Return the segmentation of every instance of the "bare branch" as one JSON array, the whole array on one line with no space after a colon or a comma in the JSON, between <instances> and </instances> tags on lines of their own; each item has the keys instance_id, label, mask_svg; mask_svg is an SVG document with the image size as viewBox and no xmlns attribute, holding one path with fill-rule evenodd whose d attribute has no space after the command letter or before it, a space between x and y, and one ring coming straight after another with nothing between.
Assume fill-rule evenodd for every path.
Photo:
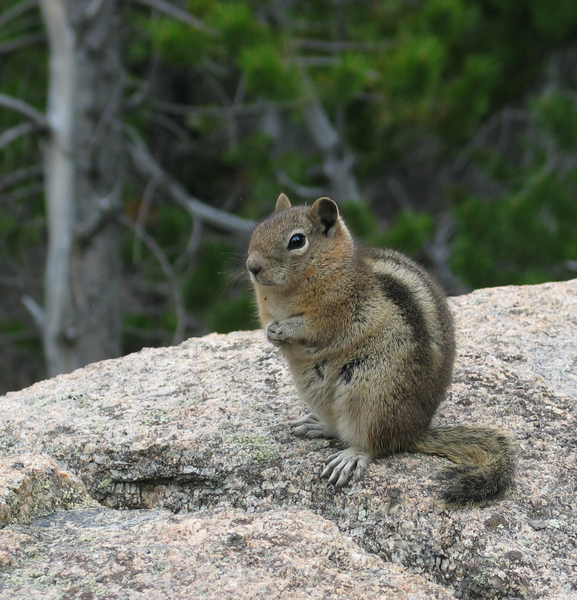
<instances>
[{"instance_id":1,"label":"bare branch","mask_svg":"<svg viewBox=\"0 0 577 600\"><path fill-rule=\"evenodd\" d=\"M143 228L124 215L120 214L115 216L118 222L132 230L150 250L158 262L169 284L174 301L177 320L177 326L173 335L172 344L174 345L183 341L186 327L186 312L181 290L174 272L169 262L161 248L151 236L147 234Z\"/></svg>"},{"instance_id":2,"label":"bare branch","mask_svg":"<svg viewBox=\"0 0 577 600\"><path fill-rule=\"evenodd\" d=\"M158 182L155 178L151 178L148 182L144 191L142 201L139 208L136 222L136 226L144 230L144 223L145 223L149 213L149 209L158 186ZM140 247L139 243L140 239L138 236L135 236L133 247L133 260L137 263L140 259Z\"/></svg>"},{"instance_id":3,"label":"bare branch","mask_svg":"<svg viewBox=\"0 0 577 600\"><path fill-rule=\"evenodd\" d=\"M45 318L45 314L43 309L34 299L27 295L22 297L22 302L31 315L37 327L41 332L44 330Z\"/></svg>"},{"instance_id":4,"label":"bare branch","mask_svg":"<svg viewBox=\"0 0 577 600\"><path fill-rule=\"evenodd\" d=\"M451 171L453 175L459 174L467 165L475 149L484 144L496 127L513 120L522 122L526 122L530 120L530 116L528 112L523 110L506 109L493 115L479 129L475 135L460 154L456 158L451 167Z\"/></svg>"},{"instance_id":5,"label":"bare branch","mask_svg":"<svg viewBox=\"0 0 577 600\"><path fill-rule=\"evenodd\" d=\"M37 334L31 331L25 331L21 332L13 333L0 334L0 344L5 345L12 344L33 339L37 338Z\"/></svg>"},{"instance_id":6,"label":"bare branch","mask_svg":"<svg viewBox=\"0 0 577 600\"><path fill-rule=\"evenodd\" d=\"M387 178L386 182L387 186L392 193L395 199L399 205L402 210L408 210L413 208L411 200L409 196L403 186L399 178L393 176Z\"/></svg>"},{"instance_id":7,"label":"bare branch","mask_svg":"<svg viewBox=\"0 0 577 600\"><path fill-rule=\"evenodd\" d=\"M447 291L449 295L460 295L468 293L472 290L458 278L453 272L450 265L451 250L449 244L450 239L454 232L454 221L451 215L448 213L439 219L435 235L433 240L425 245L425 252L427 257L431 262L436 275Z\"/></svg>"},{"instance_id":8,"label":"bare branch","mask_svg":"<svg viewBox=\"0 0 577 600\"><path fill-rule=\"evenodd\" d=\"M33 123L26 122L11 128L4 132L0 137L0 149L8 145L15 140L22 136L37 130L37 126Z\"/></svg>"},{"instance_id":9,"label":"bare branch","mask_svg":"<svg viewBox=\"0 0 577 600\"><path fill-rule=\"evenodd\" d=\"M302 198L315 199L323 196L326 192L325 188L320 188L302 185L295 182L287 175L285 171L281 169L276 169L276 175L280 184L295 193Z\"/></svg>"},{"instance_id":10,"label":"bare branch","mask_svg":"<svg viewBox=\"0 0 577 600\"><path fill-rule=\"evenodd\" d=\"M46 38L45 34L41 33L35 33L33 34L25 35L15 39L0 44L0 54L5 54L24 47L38 43L45 42Z\"/></svg>"},{"instance_id":11,"label":"bare branch","mask_svg":"<svg viewBox=\"0 0 577 600\"><path fill-rule=\"evenodd\" d=\"M250 104L205 107L184 105L156 100L152 100L150 104L152 108L169 114L178 115L201 115L214 116L245 115L258 114L270 108L293 108L301 105L295 101L290 101L274 103L266 102L258 102Z\"/></svg>"},{"instance_id":12,"label":"bare branch","mask_svg":"<svg viewBox=\"0 0 577 600\"><path fill-rule=\"evenodd\" d=\"M157 180L172 197L192 215L216 226L235 233L245 234L251 231L254 226L253 222L210 206L192 196L160 166L152 156L142 140L133 128L127 127L127 130L133 142L129 146L129 151L136 165L142 173Z\"/></svg>"},{"instance_id":13,"label":"bare branch","mask_svg":"<svg viewBox=\"0 0 577 600\"><path fill-rule=\"evenodd\" d=\"M9 193L1 194L0 197L0 202L5 203L12 203L19 199L25 198L30 196L34 194L39 194L43 193L44 189L44 185L41 181L37 183L33 183L24 187L20 187L16 190Z\"/></svg>"},{"instance_id":14,"label":"bare branch","mask_svg":"<svg viewBox=\"0 0 577 600\"><path fill-rule=\"evenodd\" d=\"M189 13L182 9L164 0L132 0L133 2L137 2L150 7L170 16L175 19L193 27L205 33L213 35L219 35L218 31L208 26L200 20L194 17Z\"/></svg>"},{"instance_id":15,"label":"bare branch","mask_svg":"<svg viewBox=\"0 0 577 600\"><path fill-rule=\"evenodd\" d=\"M329 182L338 200L360 201L361 197L356 178L353 172L353 167L355 159L353 154L347 150L341 138L331 122L319 99L313 99L304 108L303 113L310 133L323 155L323 171Z\"/></svg>"},{"instance_id":16,"label":"bare branch","mask_svg":"<svg viewBox=\"0 0 577 600\"><path fill-rule=\"evenodd\" d=\"M299 57L295 59L301 67L333 67L339 63L339 57L335 56L308 56L306 57Z\"/></svg>"},{"instance_id":17,"label":"bare branch","mask_svg":"<svg viewBox=\"0 0 577 600\"><path fill-rule=\"evenodd\" d=\"M323 155L323 172L330 183L333 193L337 200L361 201L361 196L356 177L353 171L355 157L348 149L338 131L333 125L316 92L314 85L303 66L298 64L301 80L309 98L303 109L303 115L312 138Z\"/></svg>"},{"instance_id":18,"label":"bare branch","mask_svg":"<svg viewBox=\"0 0 577 600\"><path fill-rule=\"evenodd\" d=\"M0 105L13 110L22 114L34 122L38 127L44 131L49 131L49 123L46 117L38 110L27 103L19 99L0 93Z\"/></svg>"},{"instance_id":19,"label":"bare branch","mask_svg":"<svg viewBox=\"0 0 577 600\"><path fill-rule=\"evenodd\" d=\"M92 0L87 6L84 12L84 16L87 21L93 19L101 9L103 4L103 0Z\"/></svg>"},{"instance_id":20,"label":"bare branch","mask_svg":"<svg viewBox=\"0 0 577 600\"><path fill-rule=\"evenodd\" d=\"M22 168L2 177L0 181L0 191L11 188L13 186L18 184L22 181L31 177L35 177L43 173L43 169L41 165L35 165L37 166Z\"/></svg>"},{"instance_id":21,"label":"bare branch","mask_svg":"<svg viewBox=\"0 0 577 600\"><path fill-rule=\"evenodd\" d=\"M363 51L378 51L380 52L393 46L393 42L358 42L341 40L332 42L321 40L300 39L294 40L293 45L296 49L301 49L314 50L335 53L352 50Z\"/></svg>"},{"instance_id":22,"label":"bare branch","mask_svg":"<svg viewBox=\"0 0 577 600\"><path fill-rule=\"evenodd\" d=\"M121 206L119 200L120 185L117 185L113 191L108 196L100 198L97 203L97 208L85 222L74 227L74 237L79 243L85 245L100 231L109 223L116 213L120 212Z\"/></svg>"},{"instance_id":23,"label":"bare branch","mask_svg":"<svg viewBox=\"0 0 577 600\"><path fill-rule=\"evenodd\" d=\"M333 126L319 100L315 99L308 104L305 108L305 117L311 133L320 150L326 153L334 151L339 144L340 138L336 130Z\"/></svg>"},{"instance_id":24,"label":"bare branch","mask_svg":"<svg viewBox=\"0 0 577 600\"><path fill-rule=\"evenodd\" d=\"M190 146L194 146L194 141L188 131L172 118L162 113L154 112L151 116L152 119L157 122L168 131L171 133L182 143Z\"/></svg>"},{"instance_id":25,"label":"bare branch","mask_svg":"<svg viewBox=\"0 0 577 600\"><path fill-rule=\"evenodd\" d=\"M2 27L7 23L12 20L16 18L28 10L38 5L38 0L24 0L23 2L8 9L1 14L0 15L0 27Z\"/></svg>"},{"instance_id":26,"label":"bare branch","mask_svg":"<svg viewBox=\"0 0 577 600\"><path fill-rule=\"evenodd\" d=\"M175 262L175 268L180 268L186 263L190 264L190 259L197 251L199 249L202 236L202 230L203 228L201 219L194 219L189 239L189 241L185 250L178 258Z\"/></svg>"}]
</instances>

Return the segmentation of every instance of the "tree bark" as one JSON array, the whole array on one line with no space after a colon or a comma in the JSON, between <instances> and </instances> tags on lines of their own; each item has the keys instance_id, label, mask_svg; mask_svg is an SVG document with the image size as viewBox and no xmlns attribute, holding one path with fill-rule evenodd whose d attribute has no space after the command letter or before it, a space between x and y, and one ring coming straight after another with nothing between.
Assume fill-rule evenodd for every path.
<instances>
[{"instance_id":1,"label":"tree bark","mask_svg":"<svg viewBox=\"0 0 577 600\"><path fill-rule=\"evenodd\" d=\"M120 231L113 214L119 207L123 176L121 132L118 120L123 83L119 58L119 38L115 0L40 0L48 37L50 52L50 77L48 103L49 136L45 149L46 204L48 224L48 247L45 284L43 341L49 376L66 372L98 360L118 356L121 350L120 275Z\"/></svg>"}]
</instances>

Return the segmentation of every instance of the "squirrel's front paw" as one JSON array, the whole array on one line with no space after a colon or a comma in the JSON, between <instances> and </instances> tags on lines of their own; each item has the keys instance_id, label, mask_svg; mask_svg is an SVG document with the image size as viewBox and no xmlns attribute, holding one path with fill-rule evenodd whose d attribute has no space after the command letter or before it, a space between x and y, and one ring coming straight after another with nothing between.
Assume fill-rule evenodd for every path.
<instances>
[{"instance_id":1,"label":"squirrel's front paw","mask_svg":"<svg viewBox=\"0 0 577 600\"><path fill-rule=\"evenodd\" d=\"M272 322L267 328L266 332L267 338L272 344L276 345L280 345L286 342L282 325L278 322Z\"/></svg>"},{"instance_id":2,"label":"squirrel's front paw","mask_svg":"<svg viewBox=\"0 0 577 600\"><path fill-rule=\"evenodd\" d=\"M288 343L301 342L304 326L302 318L294 317L281 321L274 321L267 326L266 332L268 340L275 345L280 346Z\"/></svg>"}]
</instances>

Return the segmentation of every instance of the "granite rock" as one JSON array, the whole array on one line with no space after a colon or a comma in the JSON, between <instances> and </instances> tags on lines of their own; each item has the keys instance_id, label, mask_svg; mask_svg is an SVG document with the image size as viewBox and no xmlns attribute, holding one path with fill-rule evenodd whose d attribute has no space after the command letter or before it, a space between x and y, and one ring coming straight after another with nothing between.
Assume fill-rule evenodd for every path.
<instances>
[{"instance_id":1,"label":"granite rock","mask_svg":"<svg viewBox=\"0 0 577 600\"><path fill-rule=\"evenodd\" d=\"M48 455L37 455L25 453L0 461L0 526L12 523L29 523L31 519L52 513L59 508L67 509L83 505L93 504L85 488L80 479L60 469L56 463Z\"/></svg>"},{"instance_id":2,"label":"granite rock","mask_svg":"<svg viewBox=\"0 0 577 600\"><path fill-rule=\"evenodd\" d=\"M14 527L0 538L0 556L8 554L10 568L3 578L0 594L2 598L50 599L71 598L143 599L150 600L205 598L219 600L250 598L262 600L350 598L356 600L375 598L386 600L447 600L454 597L449 591L363 550L341 533L333 523L306 510L286 509L249 514L235 509L213 510L176 515L160 510L113 511L103 508L62 512L48 519L38 519L30 528Z\"/></svg>"},{"instance_id":3,"label":"granite rock","mask_svg":"<svg viewBox=\"0 0 577 600\"><path fill-rule=\"evenodd\" d=\"M26 523L27 515L0 531L0 597L162 598L168 581L187 597L205 594L209 598L251 597L450 598L577 598L577 508L575 504L577 443L577 282L480 290L451 300L458 330L458 354L454 382L436 418L436 423L475 423L507 429L517 443L516 483L503 499L485 508L449 510L440 503L438 474L448 462L433 456L402 454L377 461L352 485L338 492L318 477L326 457L335 451L335 441L304 441L290 436L288 424L304 414L284 363L259 332L240 332L189 340L177 347L149 349L115 360L101 362L0 398L0 455L9 465L26 463L21 458L56 461L47 480L57 472L75 482L80 479L98 508L87 506L80 490L74 502L47 502L42 512L62 507L70 509ZM79 548L103 556L102 560L80 560ZM202 563L202 552L212 558Z\"/></svg>"}]
</instances>

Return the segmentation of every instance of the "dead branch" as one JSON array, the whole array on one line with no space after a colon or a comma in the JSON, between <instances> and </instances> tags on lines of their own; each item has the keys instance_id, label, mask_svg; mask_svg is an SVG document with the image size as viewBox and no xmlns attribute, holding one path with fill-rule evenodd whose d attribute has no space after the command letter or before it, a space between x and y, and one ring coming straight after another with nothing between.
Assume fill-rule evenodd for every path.
<instances>
[{"instance_id":1,"label":"dead branch","mask_svg":"<svg viewBox=\"0 0 577 600\"><path fill-rule=\"evenodd\" d=\"M425 253L427 257L431 262L436 275L447 291L449 295L462 295L470 292L471 288L465 284L458 278L454 274L450 266L451 249L449 243L454 231L454 221L451 215L447 213L439 219L435 235L433 240L425 245Z\"/></svg>"},{"instance_id":2,"label":"dead branch","mask_svg":"<svg viewBox=\"0 0 577 600\"><path fill-rule=\"evenodd\" d=\"M504 110L490 117L488 121L484 123L464 149L457 157L451 166L451 172L453 176L459 175L469 162L474 151L485 143L496 127L508 126L512 121L526 122L530 120L530 116L528 112L523 110L509 109ZM502 137L498 145L502 147L504 142Z\"/></svg>"},{"instance_id":3,"label":"dead branch","mask_svg":"<svg viewBox=\"0 0 577 600\"><path fill-rule=\"evenodd\" d=\"M29 178L38 176L43 174L43 168L40 164L32 167L21 168L13 172L2 177L0 181L0 190L9 189L14 186Z\"/></svg>"},{"instance_id":4,"label":"dead branch","mask_svg":"<svg viewBox=\"0 0 577 600\"><path fill-rule=\"evenodd\" d=\"M36 124L28 122L26 122L19 125L13 127L4 132L0 137L0 149L1 149L20 137L38 130Z\"/></svg>"},{"instance_id":5,"label":"dead branch","mask_svg":"<svg viewBox=\"0 0 577 600\"><path fill-rule=\"evenodd\" d=\"M44 310L34 299L27 295L22 296L22 302L31 315L34 321L36 326L40 332L44 332L45 322L45 314Z\"/></svg>"},{"instance_id":6,"label":"dead branch","mask_svg":"<svg viewBox=\"0 0 577 600\"><path fill-rule=\"evenodd\" d=\"M169 195L192 215L220 228L236 233L245 234L251 231L254 226L253 222L210 206L192 196L157 163L136 131L130 127L125 127L132 141L128 145L129 152L135 164L142 174L157 180Z\"/></svg>"},{"instance_id":7,"label":"dead branch","mask_svg":"<svg viewBox=\"0 0 577 600\"><path fill-rule=\"evenodd\" d=\"M136 223L137 226L143 229L149 213L149 209L157 189L158 185L158 180L155 178L151 178L148 182L144 191L142 201L139 208ZM140 246L139 241L142 239L135 235L133 246L133 260L138 263L140 259Z\"/></svg>"},{"instance_id":8,"label":"dead branch","mask_svg":"<svg viewBox=\"0 0 577 600\"><path fill-rule=\"evenodd\" d=\"M277 169L275 173L280 184L287 189L294 192L302 198L311 199L315 199L325 195L326 191L324 188L319 188L310 186L306 186L299 184L291 179L285 171L281 169Z\"/></svg>"},{"instance_id":9,"label":"dead branch","mask_svg":"<svg viewBox=\"0 0 577 600\"><path fill-rule=\"evenodd\" d=\"M20 113L35 123L38 128L45 132L50 130L48 119L42 113L32 106L22 100L0 93L0 105Z\"/></svg>"},{"instance_id":10,"label":"dead branch","mask_svg":"<svg viewBox=\"0 0 577 600\"><path fill-rule=\"evenodd\" d=\"M2 27L7 23L12 20L16 18L28 10L32 8L37 6L38 2L37 0L24 0L24 1L8 9L1 14L0 15L0 27Z\"/></svg>"},{"instance_id":11,"label":"dead branch","mask_svg":"<svg viewBox=\"0 0 577 600\"><path fill-rule=\"evenodd\" d=\"M0 344L4 345L8 345L37 338L37 334L31 331L26 331L22 332L1 334L0 335Z\"/></svg>"},{"instance_id":12,"label":"dead branch","mask_svg":"<svg viewBox=\"0 0 577 600\"><path fill-rule=\"evenodd\" d=\"M186 312L182 295L182 291L178 283L175 273L161 248L156 242L141 226L122 214L117 214L115 217L119 223L133 231L135 235L141 239L143 243L147 246L158 262L162 271L166 278L170 288L174 303L177 320L177 325L173 335L172 344L175 345L183 341L186 328Z\"/></svg>"},{"instance_id":13,"label":"dead branch","mask_svg":"<svg viewBox=\"0 0 577 600\"><path fill-rule=\"evenodd\" d=\"M15 51L27 46L39 43L43 43L46 42L46 38L45 34L41 33L35 33L33 34L25 35L15 39L7 41L1 44L0 45L0 54L4 54Z\"/></svg>"},{"instance_id":14,"label":"dead branch","mask_svg":"<svg viewBox=\"0 0 577 600\"><path fill-rule=\"evenodd\" d=\"M323 171L330 183L332 189L338 200L346 200L359 201L361 196L356 179L352 169L355 161L354 155L346 150L338 133L333 126L320 101L315 99L310 102L304 109L304 116L311 134L317 145L323 154Z\"/></svg>"},{"instance_id":15,"label":"dead branch","mask_svg":"<svg viewBox=\"0 0 577 600\"><path fill-rule=\"evenodd\" d=\"M184 105L156 100L152 100L149 105L156 110L179 116L195 115L225 117L231 115L257 115L270 108L281 109L285 108L289 109L299 107L300 103L296 101L288 101L275 103L262 101L249 104L220 106L216 107L207 107Z\"/></svg>"},{"instance_id":16,"label":"dead branch","mask_svg":"<svg viewBox=\"0 0 577 600\"><path fill-rule=\"evenodd\" d=\"M342 40L338 41L331 41L304 39L298 39L293 41L293 46L297 49L302 49L333 53L339 53L345 51L372 51L381 52L393 46L393 42L358 42Z\"/></svg>"},{"instance_id":17,"label":"dead branch","mask_svg":"<svg viewBox=\"0 0 577 600\"><path fill-rule=\"evenodd\" d=\"M355 157L346 147L338 132L333 125L318 96L312 82L305 69L300 64L301 79L310 99L303 109L303 114L312 138L323 155L323 171L331 186L333 192L337 200L344 200L361 201L361 196L357 181L353 171Z\"/></svg>"},{"instance_id":18,"label":"dead branch","mask_svg":"<svg viewBox=\"0 0 577 600\"><path fill-rule=\"evenodd\" d=\"M393 195L394 198L397 202L402 210L409 210L413 208L411 199L407 193L398 177L392 176L387 178L386 185Z\"/></svg>"},{"instance_id":19,"label":"dead branch","mask_svg":"<svg viewBox=\"0 0 577 600\"><path fill-rule=\"evenodd\" d=\"M210 35L219 35L218 31L210 27L184 10L164 0L131 0L147 6L160 12L168 15L173 18Z\"/></svg>"},{"instance_id":20,"label":"dead branch","mask_svg":"<svg viewBox=\"0 0 577 600\"><path fill-rule=\"evenodd\" d=\"M74 230L74 237L76 241L83 245L85 245L110 222L121 209L121 205L119 200L120 190L120 185L117 185L113 191L108 196L100 198L97 203L97 208L85 222L75 225Z\"/></svg>"},{"instance_id":21,"label":"dead branch","mask_svg":"<svg viewBox=\"0 0 577 600\"><path fill-rule=\"evenodd\" d=\"M18 189L8 193L4 193L0 195L0 202L5 203L13 203L24 198L30 197L35 194L42 194L44 190L44 185L41 181L37 183L33 183L26 186L20 187Z\"/></svg>"},{"instance_id":22,"label":"dead branch","mask_svg":"<svg viewBox=\"0 0 577 600\"><path fill-rule=\"evenodd\" d=\"M203 225L201 219L193 219L193 224L187 246L183 253L179 256L175 262L175 268L179 269L187 263L190 264L191 257L198 251L201 242Z\"/></svg>"}]
</instances>

